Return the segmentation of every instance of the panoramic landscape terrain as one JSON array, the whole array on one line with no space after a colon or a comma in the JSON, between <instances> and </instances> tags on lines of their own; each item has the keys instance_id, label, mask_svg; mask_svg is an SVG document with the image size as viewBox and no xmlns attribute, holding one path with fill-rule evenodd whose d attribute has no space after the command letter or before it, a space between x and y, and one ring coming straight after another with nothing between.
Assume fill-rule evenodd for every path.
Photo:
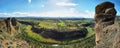
<instances>
[{"instance_id":1,"label":"panoramic landscape terrain","mask_svg":"<svg viewBox=\"0 0 120 48\"><path fill-rule=\"evenodd\" d=\"M91 0L92 1L84 0L85 1L77 0L37 0L21 0L15 1L5 0L1 0L0 3L0 48L120 48L120 10L120 6L118 5L120 1L114 0L109 0L107 1L103 0L99 1Z\"/></svg>"},{"instance_id":2,"label":"panoramic landscape terrain","mask_svg":"<svg viewBox=\"0 0 120 48\"><path fill-rule=\"evenodd\" d=\"M52 48L58 46L59 48L64 47L69 47L67 48L72 47L72 48L75 47L82 47L80 48L89 47L94 47L95 43L95 35L93 27L94 27L94 20L91 18L1 18L0 22L1 24L0 23L1 29L0 27L1 35L1 39L2 37L1 41L3 41L8 40L5 43L5 44L1 45L1 47L15 47L14 44L19 44L15 46L18 46L23 47L27 45L21 45L23 44L27 44L28 48L30 46L36 48L42 47L46 48L48 47ZM15 42L14 40L18 41L19 39L21 42L19 43L13 43ZM5 45L7 43L9 45ZM25 42L21 43L23 42L22 41L25 41ZM6 25L7 23L7 27ZM10 43L11 41L11 45ZM8 28L10 29L7 29Z\"/></svg>"}]
</instances>

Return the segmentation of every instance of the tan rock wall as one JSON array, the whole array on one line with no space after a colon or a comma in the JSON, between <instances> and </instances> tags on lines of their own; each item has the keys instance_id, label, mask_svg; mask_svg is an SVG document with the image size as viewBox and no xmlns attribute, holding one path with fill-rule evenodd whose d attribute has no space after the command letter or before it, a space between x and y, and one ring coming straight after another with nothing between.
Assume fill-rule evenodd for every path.
<instances>
[{"instance_id":1,"label":"tan rock wall","mask_svg":"<svg viewBox=\"0 0 120 48\"><path fill-rule=\"evenodd\" d=\"M101 40L101 39L103 35L103 34L102 30L106 27L110 25L114 24L115 19L116 15L116 10L114 8L114 4L110 2L105 2L103 3L102 3L96 6L95 14L94 19L95 17L95 25L96 39L96 44L100 42L98 41Z\"/></svg>"}]
</instances>

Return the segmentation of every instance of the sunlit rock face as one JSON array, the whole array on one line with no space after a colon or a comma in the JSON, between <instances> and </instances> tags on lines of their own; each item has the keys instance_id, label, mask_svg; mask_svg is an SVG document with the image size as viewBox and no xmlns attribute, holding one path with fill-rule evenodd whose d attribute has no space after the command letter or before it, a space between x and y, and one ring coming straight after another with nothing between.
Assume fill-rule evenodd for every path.
<instances>
[{"instance_id":1,"label":"sunlit rock face","mask_svg":"<svg viewBox=\"0 0 120 48\"><path fill-rule=\"evenodd\" d=\"M23 36L21 36L20 26L21 24L16 20L18 19L12 18L7 18L5 19L0 21L0 48L30 48L29 45L26 40L22 39Z\"/></svg>"},{"instance_id":2,"label":"sunlit rock face","mask_svg":"<svg viewBox=\"0 0 120 48\"><path fill-rule=\"evenodd\" d=\"M116 15L116 10L114 8L114 4L110 2L106 2L102 3L96 6L95 11L95 18L94 16L95 20L95 25L96 39L96 43L98 43L102 36L102 29L103 29L108 26L114 24L114 22Z\"/></svg>"},{"instance_id":3,"label":"sunlit rock face","mask_svg":"<svg viewBox=\"0 0 120 48\"><path fill-rule=\"evenodd\" d=\"M96 39L96 44L95 48L120 48L119 44L120 46L120 30L119 32L120 28L119 24L113 22L115 22L116 13L117 13L114 7L114 4L110 2L104 2L96 6L95 11L95 18L94 16L95 20L95 25Z\"/></svg>"}]
</instances>

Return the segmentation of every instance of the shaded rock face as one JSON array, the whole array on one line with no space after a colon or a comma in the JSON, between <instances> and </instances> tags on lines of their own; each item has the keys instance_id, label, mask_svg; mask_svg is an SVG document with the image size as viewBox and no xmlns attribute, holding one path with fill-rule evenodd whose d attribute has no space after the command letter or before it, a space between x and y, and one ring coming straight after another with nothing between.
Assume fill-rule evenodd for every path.
<instances>
[{"instance_id":1,"label":"shaded rock face","mask_svg":"<svg viewBox=\"0 0 120 48\"><path fill-rule=\"evenodd\" d=\"M120 48L120 45L119 47L120 43L120 25L116 23L114 23L117 11L116 13L116 11L114 7L114 4L110 2L104 2L96 6L95 17L94 16L95 20L95 25L96 39L96 44L95 48Z\"/></svg>"},{"instance_id":2,"label":"shaded rock face","mask_svg":"<svg viewBox=\"0 0 120 48\"><path fill-rule=\"evenodd\" d=\"M17 21L16 18L12 18L11 21L12 25L15 26L17 25Z\"/></svg>"},{"instance_id":3,"label":"shaded rock face","mask_svg":"<svg viewBox=\"0 0 120 48\"><path fill-rule=\"evenodd\" d=\"M32 31L36 33L41 35L42 37L47 38L56 39L54 40L62 41L71 40L78 39L86 37L86 36L88 32L89 31L85 28L83 28L80 30L68 31L64 32L66 31L62 32L55 30L50 29L38 28L33 26L31 29Z\"/></svg>"},{"instance_id":4,"label":"shaded rock face","mask_svg":"<svg viewBox=\"0 0 120 48\"><path fill-rule=\"evenodd\" d=\"M103 13L107 12L106 11L106 9L110 8L114 8L114 4L110 2L105 2L103 3L102 3L96 6L95 11L96 14Z\"/></svg>"},{"instance_id":5,"label":"shaded rock face","mask_svg":"<svg viewBox=\"0 0 120 48\"><path fill-rule=\"evenodd\" d=\"M110 2L104 2L96 6L95 11L95 18L94 16L95 20L95 25L96 39L96 43L99 43L99 40L102 38L103 34L102 30L106 27L110 25L114 24L115 19L116 15L116 11L114 7L114 4Z\"/></svg>"}]
</instances>

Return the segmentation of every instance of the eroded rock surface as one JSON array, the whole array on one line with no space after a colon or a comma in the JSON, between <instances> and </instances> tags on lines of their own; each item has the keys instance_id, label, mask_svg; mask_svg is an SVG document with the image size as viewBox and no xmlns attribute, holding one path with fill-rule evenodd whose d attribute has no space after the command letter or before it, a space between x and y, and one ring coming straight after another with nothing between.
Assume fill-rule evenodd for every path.
<instances>
[{"instance_id":1,"label":"eroded rock surface","mask_svg":"<svg viewBox=\"0 0 120 48\"><path fill-rule=\"evenodd\" d=\"M119 44L120 46L120 32L119 29L120 31L119 27L120 28L119 24L115 23L117 24L113 23L115 22L116 13L117 13L114 7L115 5L113 3L109 2L104 2L96 6L95 11L95 18L94 16L95 20L95 25L96 39L96 47L94 48L120 48Z\"/></svg>"},{"instance_id":2,"label":"eroded rock surface","mask_svg":"<svg viewBox=\"0 0 120 48\"><path fill-rule=\"evenodd\" d=\"M102 29L103 29L108 26L114 24L114 22L116 15L116 10L114 8L114 4L109 2L106 2L102 3L96 6L95 18L94 16L95 20L95 25L96 39L96 43L98 43L102 36Z\"/></svg>"},{"instance_id":3,"label":"eroded rock surface","mask_svg":"<svg viewBox=\"0 0 120 48\"><path fill-rule=\"evenodd\" d=\"M12 35L14 35L12 34L16 32L19 33L18 31L20 30L20 25L15 18L8 18L4 20L6 25L7 32L8 32Z\"/></svg>"},{"instance_id":4,"label":"eroded rock surface","mask_svg":"<svg viewBox=\"0 0 120 48\"><path fill-rule=\"evenodd\" d=\"M17 21L15 18L8 18L4 20L1 20L0 23L0 48L29 48L29 44L24 40L23 40L21 35L20 32L20 23L18 22Z\"/></svg>"}]
</instances>

